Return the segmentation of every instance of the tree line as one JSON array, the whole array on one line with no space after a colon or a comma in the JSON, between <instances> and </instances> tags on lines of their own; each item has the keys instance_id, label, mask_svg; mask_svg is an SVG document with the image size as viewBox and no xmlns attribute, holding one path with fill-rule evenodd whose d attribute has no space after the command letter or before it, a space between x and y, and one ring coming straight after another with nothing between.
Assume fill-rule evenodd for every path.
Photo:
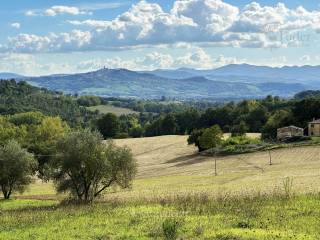
<instances>
[{"instance_id":1,"label":"tree line","mask_svg":"<svg viewBox=\"0 0 320 240\"><path fill-rule=\"evenodd\" d=\"M179 134L180 135L189 134L195 130L199 130L209 128L214 125L219 125L223 132L230 132L236 135L245 132L253 132L262 133L263 138L269 140L275 140L276 136L277 128L291 125L295 125L299 127L306 128L308 122L314 118L320 118L320 98L292 99L282 99L278 97L269 96L265 98L257 100L246 100L238 102L231 102L221 105L204 109L198 109L191 106L185 110L159 114L145 113L126 115L118 117L110 113L103 116L97 121L95 125L106 138L154 136ZM110 129L106 131L108 127L113 129L113 133L110 136Z\"/></svg>"}]
</instances>

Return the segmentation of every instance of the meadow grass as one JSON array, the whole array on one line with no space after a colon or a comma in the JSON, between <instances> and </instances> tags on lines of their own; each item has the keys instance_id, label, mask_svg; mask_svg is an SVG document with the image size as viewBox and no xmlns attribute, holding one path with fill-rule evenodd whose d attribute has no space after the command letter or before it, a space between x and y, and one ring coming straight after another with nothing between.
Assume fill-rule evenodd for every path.
<instances>
[{"instance_id":1,"label":"meadow grass","mask_svg":"<svg viewBox=\"0 0 320 240\"><path fill-rule=\"evenodd\" d=\"M0 239L169 239L165 231L175 231L175 239L259 239L320 239L320 196L316 194L293 196L289 198L282 194L241 196L234 196L222 195L213 199L204 193L196 195L176 195L170 198L156 199L152 202L138 201L121 201L99 202L89 205L64 205L54 201L18 200L1 201L0 206Z\"/></svg>"},{"instance_id":2,"label":"meadow grass","mask_svg":"<svg viewBox=\"0 0 320 240\"><path fill-rule=\"evenodd\" d=\"M101 114L113 113L114 114L118 116L122 115L126 115L130 114L139 113L137 112L127 108L117 107L110 105L99 105L97 106L88 107L89 110L94 111L98 110Z\"/></svg>"}]
</instances>

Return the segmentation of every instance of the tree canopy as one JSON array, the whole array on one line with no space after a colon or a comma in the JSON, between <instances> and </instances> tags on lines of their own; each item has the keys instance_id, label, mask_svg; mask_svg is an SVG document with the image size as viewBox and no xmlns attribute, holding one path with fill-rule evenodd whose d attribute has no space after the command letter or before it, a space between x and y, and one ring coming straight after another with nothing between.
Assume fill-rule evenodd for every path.
<instances>
[{"instance_id":1,"label":"tree canopy","mask_svg":"<svg viewBox=\"0 0 320 240\"><path fill-rule=\"evenodd\" d=\"M28 184L30 184L32 179L31 176L36 166L36 162L34 159L32 154L27 152L27 150L21 148L19 144L15 141L11 140L9 142L0 148L0 188L2 192L5 199L9 199L12 193L16 191L22 193L25 189Z\"/></svg>"},{"instance_id":2,"label":"tree canopy","mask_svg":"<svg viewBox=\"0 0 320 240\"><path fill-rule=\"evenodd\" d=\"M119 133L120 129L120 122L118 118L115 114L111 113L107 113L109 114L106 114L99 119L98 118L97 125L98 129L105 139L112 138L113 138Z\"/></svg>"},{"instance_id":3,"label":"tree canopy","mask_svg":"<svg viewBox=\"0 0 320 240\"><path fill-rule=\"evenodd\" d=\"M53 176L58 192L68 192L80 201L91 201L109 187L113 185L117 185L123 188L131 187L129 186L134 177L136 172L136 163L129 149L125 147L117 147L110 141L104 143L101 135L97 132L92 132L87 129L70 133L59 141L57 147L57 156L53 164L54 172Z\"/></svg>"},{"instance_id":4,"label":"tree canopy","mask_svg":"<svg viewBox=\"0 0 320 240\"><path fill-rule=\"evenodd\" d=\"M211 149L217 146L221 143L223 137L223 133L219 125L215 125L210 128L204 130L203 134L200 136L199 140L200 146L204 149Z\"/></svg>"}]
</instances>

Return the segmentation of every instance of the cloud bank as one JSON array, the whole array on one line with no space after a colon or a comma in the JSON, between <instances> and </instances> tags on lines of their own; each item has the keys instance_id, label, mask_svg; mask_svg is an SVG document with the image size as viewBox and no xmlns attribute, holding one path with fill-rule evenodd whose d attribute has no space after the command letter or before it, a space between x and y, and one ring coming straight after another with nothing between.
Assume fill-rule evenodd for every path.
<instances>
[{"instance_id":1,"label":"cloud bank","mask_svg":"<svg viewBox=\"0 0 320 240\"><path fill-rule=\"evenodd\" d=\"M82 20L71 20L67 22L78 29L63 33L54 33L44 36L25 33L9 38L7 43L0 47L1 52L34 53L79 51L122 50L143 47L184 43L190 43L202 46L220 46L250 48L274 48L295 46L301 44L302 39L296 38L285 41L279 37L281 33L294 34L300 31L305 32L310 31L320 33L320 11L309 11L301 7L294 9L287 8L284 4L280 3L274 7L263 6L255 2L249 4L242 9L219 0L176 0L171 10L166 13L158 4L141 1L122 14L110 21L104 21L92 19ZM87 13L75 7L55 6L43 11L46 16L55 16L61 14L77 15Z\"/></svg>"}]
</instances>

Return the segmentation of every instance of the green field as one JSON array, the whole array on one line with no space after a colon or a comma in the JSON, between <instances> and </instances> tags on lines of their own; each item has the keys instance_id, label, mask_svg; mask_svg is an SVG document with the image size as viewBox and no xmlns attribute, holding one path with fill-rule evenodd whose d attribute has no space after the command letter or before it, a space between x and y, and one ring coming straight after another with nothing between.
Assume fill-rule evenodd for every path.
<instances>
[{"instance_id":1,"label":"green field","mask_svg":"<svg viewBox=\"0 0 320 240\"><path fill-rule=\"evenodd\" d=\"M104 114L108 113L112 113L118 116L123 115L139 113L127 108L116 107L111 105L97 105L99 106L94 106L86 108L92 111L96 111L97 109L100 113Z\"/></svg>"},{"instance_id":2,"label":"green field","mask_svg":"<svg viewBox=\"0 0 320 240\"><path fill-rule=\"evenodd\" d=\"M13 200L0 202L0 239L173 239L169 235L176 235L177 239L218 239L223 240L262 239L320 239L320 197L318 193L320 188L320 147L316 146L280 149L271 151L273 165L269 165L269 152L261 152L217 158L218 176L213 175L213 157L197 155L195 147L186 145L186 136L164 136L160 137L116 140L117 145L129 145L138 161L138 175L131 190L122 190L112 188L100 199L92 205L67 205L60 202L68 196L56 195L52 184L36 181L24 195L15 195Z\"/></svg>"}]
</instances>

